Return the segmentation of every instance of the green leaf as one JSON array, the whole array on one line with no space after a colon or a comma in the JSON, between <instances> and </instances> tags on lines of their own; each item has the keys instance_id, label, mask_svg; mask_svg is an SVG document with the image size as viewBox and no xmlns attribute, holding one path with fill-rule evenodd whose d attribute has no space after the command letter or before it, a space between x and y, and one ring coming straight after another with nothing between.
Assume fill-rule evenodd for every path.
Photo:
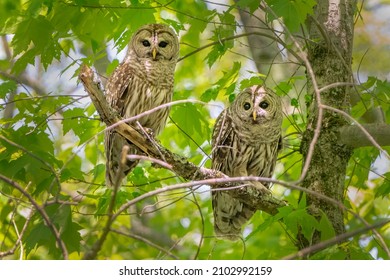
<instances>
[{"instance_id":1,"label":"green leaf","mask_svg":"<svg viewBox=\"0 0 390 280\"><path fill-rule=\"evenodd\" d=\"M108 76L111 75L116 68L119 64L119 60L118 59L114 59L108 66L106 70L106 73Z\"/></svg>"},{"instance_id":2,"label":"green leaf","mask_svg":"<svg viewBox=\"0 0 390 280\"><path fill-rule=\"evenodd\" d=\"M93 175L93 180L99 182L104 182L105 178L105 164L98 164L94 166L94 167L91 171L91 172Z\"/></svg>"},{"instance_id":3,"label":"green leaf","mask_svg":"<svg viewBox=\"0 0 390 280\"><path fill-rule=\"evenodd\" d=\"M209 88L200 96L200 100L204 102L209 102L216 99L220 90L220 87L218 86L212 86L214 87Z\"/></svg>"},{"instance_id":4,"label":"green leaf","mask_svg":"<svg viewBox=\"0 0 390 280\"><path fill-rule=\"evenodd\" d=\"M321 218L318 225L318 229L321 233L321 241L324 241L332 238L335 236L335 232L332 224L325 213L322 213Z\"/></svg>"},{"instance_id":5,"label":"green leaf","mask_svg":"<svg viewBox=\"0 0 390 280\"><path fill-rule=\"evenodd\" d=\"M308 14L313 15L313 9L316 4L316 0L296 0L292 1L280 0L267 0L268 6L272 9L273 13L267 13L268 22L275 19L274 13L279 17L283 18L284 24L289 28L291 32L295 32L299 30L300 25L304 23L306 19Z\"/></svg>"},{"instance_id":6,"label":"green leaf","mask_svg":"<svg viewBox=\"0 0 390 280\"><path fill-rule=\"evenodd\" d=\"M302 233L306 239L310 240L315 229L318 229L318 222L314 217L307 213L306 209L297 209L299 210L292 211L290 214L283 218L284 221L287 227L294 235L298 235L298 231L300 228Z\"/></svg>"},{"instance_id":7,"label":"green leaf","mask_svg":"<svg viewBox=\"0 0 390 280\"><path fill-rule=\"evenodd\" d=\"M342 247L343 246L336 245L331 247L330 247L323 250L317 253L310 257L310 259L317 260L345 260L348 254Z\"/></svg>"},{"instance_id":8,"label":"green leaf","mask_svg":"<svg viewBox=\"0 0 390 280\"><path fill-rule=\"evenodd\" d=\"M380 196L384 198L387 197L390 193L390 172L387 172L387 173L383 175L383 183L381 184L376 188L375 197L380 197Z\"/></svg>"},{"instance_id":9,"label":"green leaf","mask_svg":"<svg viewBox=\"0 0 390 280\"><path fill-rule=\"evenodd\" d=\"M12 92L16 90L17 89L17 85L14 81L10 80L5 80L7 81L3 81L0 85L0 98L4 99L7 94Z\"/></svg>"},{"instance_id":10,"label":"green leaf","mask_svg":"<svg viewBox=\"0 0 390 280\"><path fill-rule=\"evenodd\" d=\"M53 27L49 21L45 18L40 15L37 17L32 17L25 20L19 23L14 36L11 43L14 51L14 56L22 52L27 50L31 42L33 43L38 53L42 54L46 46L52 44L51 42L53 31Z\"/></svg>"},{"instance_id":11,"label":"green leaf","mask_svg":"<svg viewBox=\"0 0 390 280\"><path fill-rule=\"evenodd\" d=\"M31 251L39 247L43 246L49 249L49 251L53 251L58 250L56 247L56 243L53 234L47 226L42 222L40 222L40 223L32 227L31 231L27 234L24 236L26 236L25 245L26 255L28 256Z\"/></svg>"},{"instance_id":12,"label":"green leaf","mask_svg":"<svg viewBox=\"0 0 390 280\"><path fill-rule=\"evenodd\" d=\"M225 54L227 50L231 49L234 45L234 40L227 40L223 41L223 39L233 36L235 31L235 20L232 14L228 12L223 13L218 15L220 21L227 24L227 25L220 24L214 31L214 35L210 39L218 44L213 45L212 49L206 57L206 61L209 67L210 67L219 59Z\"/></svg>"},{"instance_id":13,"label":"green leaf","mask_svg":"<svg viewBox=\"0 0 390 280\"><path fill-rule=\"evenodd\" d=\"M92 138L94 136L100 131L100 120L95 120L90 118L85 115L85 110L82 108L75 108L66 110L63 114L64 118L63 122L63 130L64 134L68 133L71 129L80 140L80 144L81 144Z\"/></svg>"},{"instance_id":14,"label":"green leaf","mask_svg":"<svg viewBox=\"0 0 390 280\"><path fill-rule=\"evenodd\" d=\"M193 140L197 143L202 143L204 140L203 135L209 131L208 124L207 120L206 120L204 115L196 105L190 103L186 103L181 105L173 107L172 118L176 123L187 135L191 136ZM186 138L181 140L192 145L194 144L188 137L184 137Z\"/></svg>"},{"instance_id":15,"label":"green leaf","mask_svg":"<svg viewBox=\"0 0 390 280\"><path fill-rule=\"evenodd\" d=\"M18 74L25 70L28 64L33 65L35 65L35 59L38 54L36 48L32 48L27 51L19 58L16 61L12 68L12 72L16 74Z\"/></svg>"},{"instance_id":16,"label":"green leaf","mask_svg":"<svg viewBox=\"0 0 390 280\"><path fill-rule=\"evenodd\" d=\"M172 28L178 33L183 30L185 30L185 28L183 24L182 23L175 20L167 19L163 19L165 23L172 27Z\"/></svg>"},{"instance_id":17,"label":"green leaf","mask_svg":"<svg viewBox=\"0 0 390 280\"><path fill-rule=\"evenodd\" d=\"M239 62L235 62L234 61L233 66L230 70L231 71L223 71L223 75L222 76L212 87L208 89L201 95L200 99L205 102L209 102L209 101L217 99L219 93L224 92L224 95L231 96L236 86L236 82L239 74L239 70L241 69L241 65Z\"/></svg>"},{"instance_id":18,"label":"green leaf","mask_svg":"<svg viewBox=\"0 0 390 280\"><path fill-rule=\"evenodd\" d=\"M251 78L247 79L243 79L240 83L240 89L241 91L249 87L256 85L263 85L264 81L263 78L265 77L261 76L252 76Z\"/></svg>"},{"instance_id":19,"label":"green leaf","mask_svg":"<svg viewBox=\"0 0 390 280\"><path fill-rule=\"evenodd\" d=\"M97 217L101 215L105 215L109 206L110 201L112 193L112 189L106 189L106 190L103 195L102 193L98 199L98 202L96 208L95 217Z\"/></svg>"},{"instance_id":20,"label":"green leaf","mask_svg":"<svg viewBox=\"0 0 390 280\"><path fill-rule=\"evenodd\" d=\"M292 98L290 103L291 105L292 106L296 108L299 108L299 103L298 99L294 98Z\"/></svg>"},{"instance_id":21,"label":"green leaf","mask_svg":"<svg viewBox=\"0 0 390 280\"><path fill-rule=\"evenodd\" d=\"M240 1L236 1L236 5L242 9L249 8L249 11L252 13L259 8L259 6L260 2L257 0L238 0Z\"/></svg>"},{"instance_id":22,"label":"green leaf","mask_svg":"<svg viewBox=\"0 0 390 280\"><path fill-rule=\"evenodd\" d=\"M77 130L77 126L78 128L80 124L80 117L84 116L84 110L81 108L72 108L74 109L69 109L64 112L63 115L64 119L63 124L63 133L65 134L67 133L74 128Z\"/></svg>"},{"instance_id":23,"label":"green leaf","mask_svg":"<svg viewBox=\"0 0 390 280\"><path fill-rule=\"evenodd\" d=\"M144 168L138 166L134 168L129 177L130 181L135 185L145 185L149 183L149 180L147 174L144 169Z\"/></svg>"},{"instance_id":24,"label":"green leaf","mask_svg":"<svg viewBox=\"0 0 390 280\"><path fill-rule=\"evenodd\" d=\"M277 95L281 96L285 96L289 93L292 88L293 83L294 85L294 80L290 79L291 80L279 82L275 88L275 91Z\"/></svg>"},{"instance_id":25,"label":"green leaf","mask_svg":"<svg viewBox=\"0 0 390 280\"><path fill-rule=\"evenodd\" d=\"M61 48L59 44L55 43L48 43L44 48L42 53L41 56L41 61L43 66L46 71L47 69L47 67L52 63L53 59L59 60L61 56Z\"/></svg>"}]
</instances>

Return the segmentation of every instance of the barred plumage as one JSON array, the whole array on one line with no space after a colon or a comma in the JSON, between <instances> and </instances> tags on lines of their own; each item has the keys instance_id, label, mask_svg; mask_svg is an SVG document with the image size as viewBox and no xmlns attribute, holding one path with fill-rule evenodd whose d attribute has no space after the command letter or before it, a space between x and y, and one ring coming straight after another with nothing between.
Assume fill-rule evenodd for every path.
<instances>
[{"instance_id":1,"label":"barred plumage","mask_svg":"<svg viewBox=\"0 0 390 280\"><path fill-rule=\"evenodd\" d=\"M166 25L160 24L150 24L142 27L134 34L128 46L127 53L123 61L115 70L108 80L106 87L106 97L110 105L119 112L122 117L127 118L132 117L163 104L172 101L174 78L174 71L177 61L179 53L179 44L177 36L171 28ZM121 152L124 145L128 144L130 148L129 154L137 154L138 150L112 129L105 132L106 166L106 184L112 186L117 175ZM159 134L164 127L169 114L169 107L166 107L136 120L145 128L151 128L155 135ZM118 175L121 181L135 166L138 161L128 161L123 173ZM131 123L135 125L135 121Z\"/></svg>"},{"instance_id":2,"label":"barred plumage","mask_svg":"<svg viewBox=\"0 0 390 280\"><path fill-rule=\"evenodd\" d=\"M212 138L212 168L218 170L231 177L249 176L272 177L278 153L281 148L281 126L283 117L280 98L270 90L260 86L253 86L238 94L231 106L223 111L216 120ZM239 238L242 225L250 219L255 211L237 199L230 196L228 191L212 191L212 203L214 215L214 228L217 236L233 240ZM260 191L254 189L253 195L261 195ZM248 182L249 184L261 186L258 182ZM264 186L269 187L269 184L264 182Z\"/></svg>"}]
</instances>

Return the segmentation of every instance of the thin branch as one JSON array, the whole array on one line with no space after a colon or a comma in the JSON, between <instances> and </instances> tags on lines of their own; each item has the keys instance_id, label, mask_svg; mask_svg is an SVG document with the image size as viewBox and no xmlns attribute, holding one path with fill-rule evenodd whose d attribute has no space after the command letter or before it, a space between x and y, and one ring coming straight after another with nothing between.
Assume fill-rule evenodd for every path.
<instances>
[{"instance_id":1,"label":"thin branch","mask_svg":"<svg viewBox=\"0 0 390 280\"><path fill-rule=\"evenodd\" d=\"M126 144L122 149L121 155L121 159L118 170L116 175L112 193L110 202L107 213L108 213L108 218L105 226L99 239L95 242L90 250L85 253L83 259L88 260L95 259L98 253L101 249L110 231L111 226L115 219L113 213L115 205L116 200L116 196L121 182L122 178L121 174L123 173L123 169L126 164L127 159L126 158L129 148Z\"/></svg>"},{"instance_id":2,"label":"thin branch","mask_svg":"<svg viewBox=\"0 0 390 280\"><path fill-rule=\"evenodd\" d=\"M0 259L4 257L9 255L13 255L18 247L18 245L22 246L22 241L21 241L27 229L32 217L35 212L33 209L31 209L29 215L28 215L21 231L18 235L18 239L16 241L14 247L9 250L4 252L0 252ZM22 253L21 251L21 255L22 257ZM16 227L16 224L15 225Z\"/></svg>"},{"instance_id":3,"label":"thin branch","mask_svg":"<svg viewBox=\"0 0 390 280\"><path fill-rule=\"evenodd\" d=\"M20 84L28 86L28 87L33 89L36 93L36 94L41 95L41 96L46 94L46 92L45 88L42 87L41 84L36 82L37 81L32 80L25 75L14 76L14 75L8 73L8 72L1 70L0 71L0 76L2 76L7 79L12 80Z\"/></svg>"},{"instance_id":4,"label":"thin branch","mask_svg":"<svg viewBox=\"0 0 390 280\"><path fill-rule=\"evenodd\" d=\"M23 189L19 184L5 176L1 174L0 175L0 179L2 180L16 189L24 195L30 202L39 213L45 222L46 226L50 229L54 236L56 240L56 242L62 253L64 259L68 259L68 252L65 244L61 238L59 231L57 229L50 219L44 208L39 205L30 194Z\"/></svg>"},{"instance_id":5,"label":"thin branch","mask_svg":"<svg viewBox=\"0 0 390 280\"><path fill-rule=\"evenodd\" d=\"M138 240L162 252L174 259L178 260L180 258L178 257L170 252L170 251L158 245L147 239L142 236L128 232L127 233L111 228L110 230L115 233Z\"/></svg>"},{"instance_id":6,"label":"thin branch","mask_svg":"<svg viewBox=\"0 0 390 280\"><path fill-rule=\"evenodd\" d=\"M351 116L345 112L341 110L327 105L321 104L320 106L325 109L332 111L333 111L342 115L354 123L361 131L366 137L372 145L378 149L389 159L390 159L390 157L388 153L378 144L374 138L366 129L366 128L357 121Z\"/></svg>"},{"instance_id":7,"label":"thin branch","mask_svg":"<svg viewBox=\"0 0 390 280\"><path fill-rule=\"evenodd\" d=\"M159 165L166 169L171 170L172 168L172 166L168 164L164 161L157 159L145 156L139 155L127 155L127 159L132 160L140 160L149 161L151 162Z\"/></svg>"},{"instance_id":8,"label":"thin branch","mask_svg":"<svg viewBox=\"0 0 390 280\"><path fill-rule=\"evenodd\" d=\"M372 141L368 138L366 133L357 125L348 125L340 128L339 131L339 142L354 148L364 147L369 146L374 146ZM372 136L377 144L381 146L390 146L390 125L383 123L372 123L368 124L359 124L363 126L367 133Z\"/></svg>"},{"instance_id":9,"label":"thin branch","mask_svg":"<svg viewBox=\"0 0 390 280\"><path fill-rule=\"evenodd\" d=\"M375 223L375 224L363 227L353 231L341 234L332 238L305 248L296 253L287 256L282 259L287 260L289 260L306 257L310 254L312 254L329 247L344 241L350 238L364 233L365 232L378 228L380 228L384 226L389 223L390 223L389 219L379 222Z\"/></svg>"},{"instance_id":10,"label":"thin branch","mask_svg":"<svg viewBox=\"0 0 390 280\"><path fill-rule=\"evenodd\" d=\"M238 39L238 38L252 36L252 35L263 36L271 39L282 45L286 48L288 49L288 46L283 41L278 38L267 33L261 32L247 32L249 33L244 33L232 36L226 37L210 43L198 48L195 50L183 56L178 59L178 62L194 54L212 46L222 44L228 41ZM294 57L299 61L301 61L301 57L292 50L290 48L289 50Z\"/></svg>"}]
</instances>

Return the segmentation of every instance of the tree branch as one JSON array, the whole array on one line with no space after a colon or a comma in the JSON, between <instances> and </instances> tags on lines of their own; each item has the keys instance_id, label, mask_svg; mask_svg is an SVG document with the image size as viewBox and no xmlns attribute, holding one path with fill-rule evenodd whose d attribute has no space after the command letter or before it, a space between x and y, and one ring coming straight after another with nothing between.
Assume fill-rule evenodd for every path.
<instances>
[{"instance_id":1,"label":"tree branch","mask_svg":"<svg viewBox=\"0 0 390 280\"><path fill-rule=\"evenodd\" d=\"M65 244L61 238L61 235L59 231L52 222L49 216L43 207L40 206L29 193L22 188L19 184L12 180L7 177L0 174L0 179L13 187L23 194L30 202L39 213L43 219L46 225L50 230L53 234L56 240L57 244L61 251L64 259L68 259L68 252Z\"/></svg>"},{"instance_id":2,"label":"tree branch","mask_svg":"<svg viewBox=\"0 0 390 280\"><path fill-rule=\"evenodd\" d=\"M94 73L92 69L85 65L83 65L80 72L79 78L82 82L86 91L89 95L103 121L108 126L114 129L125 138L136 146L140 150L150 157L159 160L163 161L170 165L175 173L187 180L201 180L219 178L228 178L226 175L218 171L197 166L190 162L184 157L173 153L164 147L155 139L150 140L137 130L123 121L122 119L108 104L103 93L100 88L98 83L94 81ZM277 214L277 208L287 205L286 203L273 197L271 194L257 197L249 201L246 199L250 196L245 188L238 189L229 191L231 195L240 199L253 208L264 211L272 215ZM221 188L227 188L235 186L234 183L227 183L217 186Z\"/></svg>"},{"instance_id":3,"label":"tree branch","mask_svg":"<svg viewBox=\"0 0 390 280\"><path fill-rule=\"evenodd\" d=\"M381 221L374 224L363 227L364 228L359 228L351 232L344 233L327 240L321 242L305 248L301 250L296 253L289 255L283 258L285 260L289 260L306 257L310 254L313 254L319 251L334 245L345 241L352 237L362 234L368 231L383 227L384 226L390 222L390 220L386 218L386 220Z\"/></svg>"},{"instance_id":4,"label":"tree branch","mask_svg":"<svg viewBox=\"0 0 390 280\"><path fill-rule=\"evenodd\" d=\"M372 142L362 130L362 129L355 125L347 125L349 126L344 126L339 129L340 134L339 135L339 141L343 144L356 148L368 146L373 146ZM361 124L365 129L372 137L375 141L377 143L381 146L390 146L390 125L385 123L374 123L370 124Z\"/></svg>"}]
</instances>

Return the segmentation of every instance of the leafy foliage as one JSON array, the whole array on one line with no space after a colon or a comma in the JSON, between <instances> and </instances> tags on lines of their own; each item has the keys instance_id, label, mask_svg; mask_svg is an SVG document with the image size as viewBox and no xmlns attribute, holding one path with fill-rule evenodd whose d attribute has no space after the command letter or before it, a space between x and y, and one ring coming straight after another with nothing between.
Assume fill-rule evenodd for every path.
<instances>
[{"instance_id":1,"label":"leafy foliage","mask_svg":"<svg viewBox=\"0 0 390 280\"><path fill-rule=\"evenodd\" d=\"M293 182L299 179L302 167L302 157L299 152L301 137L306 128L306 104L311 103L311 95L306 92L304 71L299 63L291 63L293 68L284 67L285 77L273 75L274 63L283 65L294 57L272 58L269 73L258 73L251 63L247 38L237 38L242 32L239 9L248 9L252 13L259 10L259 1L241 0L231 5L217 5L202 1L126 1L48 0L20 1L0 0L0 31L6 48L0 54L0 126L0 174L22 187L47 215L66 246L71 259L81 259L100 236L106 221L113 191L105 185L103 134L105 128L90 101L77 81L78 68L83 62L95 66L103 82L120 62L120 52L124 50L134 30L145 23L164 22L173 26L180 36L182 58L176 70L174 99L190 101L173 107L167 127L158 138L165 147L184 156L199 166L210 166L210 141L213 124L219 112L234 99L237 92L254 84L268 84L283 99L285 115L283 123L283 148L276 167L275 178L284 182ZM321 241L336 237L328 217L320 212L320 220L311 215L298 191L276 184L271 188L274 195L290 203L274 216L258 212L245 228L242 242L232 243L214 238L209 188L204 186L168 191L148 197L133 204L115 220L99 254L98 258L125 259L175 258L186 259L279 259L296 252L296 236L300 230L308 239L317 231L321 232ZM29 199L6 181L0 179L0 257L18 258L18 254L27 259L61 259L63 255L52 232ZM347 190L343 205L369 222L388 217L390 182L389 167L382 167L383 157L374 147L355 150L348 167L345 185ZM132 172L119 190L113 207L115 212L123 205L153 191L183 182L173 172L142 161ZM358 236L312 255L312 259L342 259L348 256L354 259L389 258L384 250L368 232L364 237ZM281 19L290 32L297 32L308 16L313 14L314 0L285 1L281 0L267 0L264 8L270 31L274 20ZM358 87L360 98L349 113L360 120L370 108L381 106L389 120L389 82L372 75ZM349 231L363 227L362 222L349 212L344 220ZM379 230L388 244L390 239L388 226ZM283 53L295 49L286 38ZM273 43L274 48L282 47Z\"/></svg>"}]
</instances>

